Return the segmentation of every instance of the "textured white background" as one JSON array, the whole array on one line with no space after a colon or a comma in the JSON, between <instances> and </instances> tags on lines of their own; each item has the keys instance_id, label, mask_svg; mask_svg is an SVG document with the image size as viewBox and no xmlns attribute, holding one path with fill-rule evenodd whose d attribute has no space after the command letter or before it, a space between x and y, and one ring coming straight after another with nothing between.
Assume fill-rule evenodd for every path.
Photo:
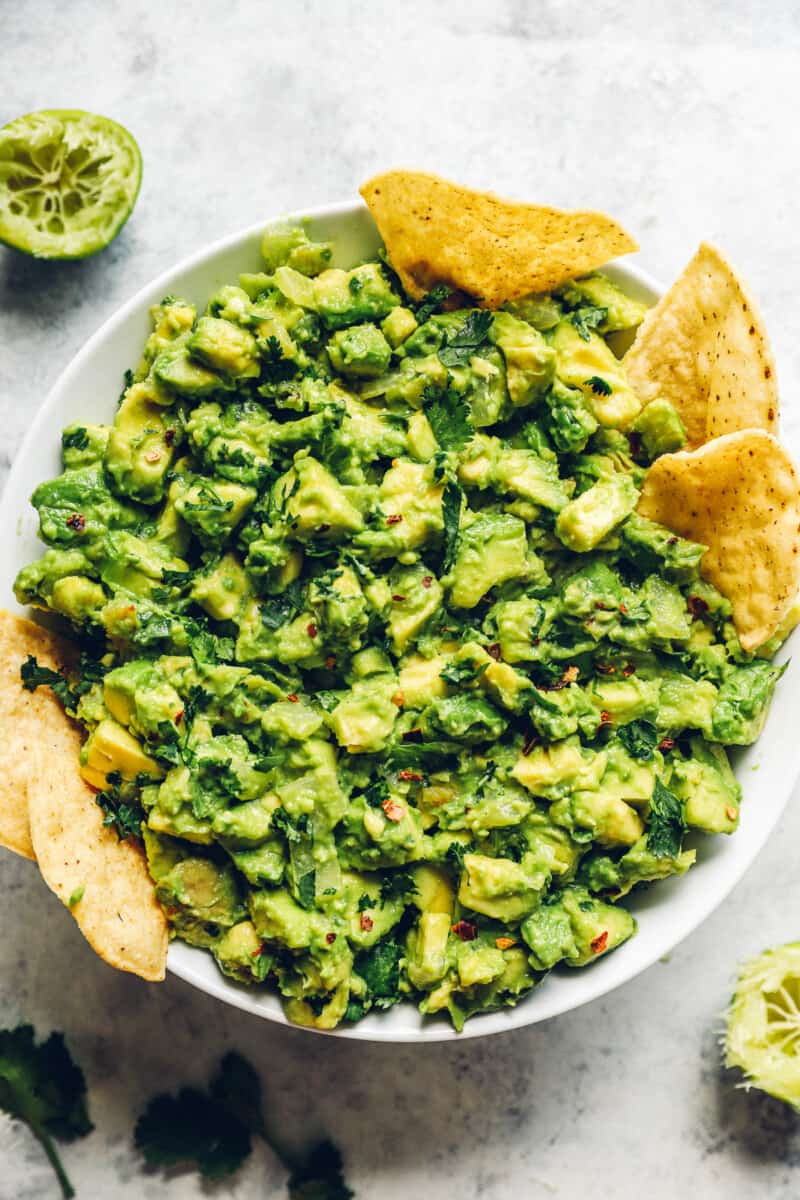
<instances>
[{"instance_id":1,"label":"textured white background","mask_svg":"<svg viewBox=\"0 0 800 1200\"><path fill-rule=\"evenodd\" d=\"M0 123L38 107L79 107L113 115L135 132L145 157L144 184L135 215L111 250L84 264L46 265L0 250L0 465L4 473L33 415L59 372L98 324L147 279L211 239L278 212L352 196L359 181L386 165L417 165L530 200L606 208L640 236L642 264L669 281L704 237L716 240L746 274L762 303L778 357L786 433L800 428L797 387L800 380L797 84L800 13L791 1L681 0L659 3L367 0L196 0L190 5L114 0L0 0ZM0 858L0 1027L27 1017L41 1031L64 1028L88 1075L96 1132L64 1153L81 1198L200 1197L207 1194L192 1175L176 1175L169 1184L143 1173L129 1146L133 1117L148 1096L166 1085L203 1080L223 1050L235 1046L251 1057L263 1074L278 1125L297 1147L325 1131L341 1143L360 1200L552 1198L563 1200L668 1200L688 1192L703 1199L794 1200L800 1193L798 1120L777 1103L738 1091L720 1066L716 1039L736 960L767 945L800 936L799 813L795 803L755 865L724 907L664 963L596 1005L527 1031L457 1046L391 1048L313 1038L226 1009L174 979L153 987L116 974L97 960L29 864ZM57 1195L33 1142L0 1126L0 1200ZM283 1178L274 1160L259 1148L245 1171L214 1194L252 1200L283 1196Z\"/></svg>"}]
</instances>

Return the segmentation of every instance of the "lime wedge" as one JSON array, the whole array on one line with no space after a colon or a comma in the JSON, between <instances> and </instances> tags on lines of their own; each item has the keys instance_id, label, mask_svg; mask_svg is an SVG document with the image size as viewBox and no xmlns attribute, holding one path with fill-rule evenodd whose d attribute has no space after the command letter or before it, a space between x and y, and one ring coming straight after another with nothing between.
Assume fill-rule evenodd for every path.
<instances>
[{"instance_id":1,"label":"lime wedge","mask_svg":"<svg viewBox=\"0 0 800 1200\"><path fill-rule=\"evenodd\" d=\"M800 1110L800 943L792 943L767 951L742 965L735 993L728 1012L725 1045L727 1065L740 1068L746 1075L744 1087L754 1086Z\"/></svg>"},{"instance_id":2,"label":"lime wedge","mask_svg":"<svg viewBox=\"0 0 800 1200\"><path fill-rule=\"evenodd\" d=\"M141 157L137 143L125 128L108 118L77 110L44 110L20 117L0 129L0 241L30 255L51 259L80 259L104 249L116 236L134 208L141 181Z\"/></svg>"}]
</instances>

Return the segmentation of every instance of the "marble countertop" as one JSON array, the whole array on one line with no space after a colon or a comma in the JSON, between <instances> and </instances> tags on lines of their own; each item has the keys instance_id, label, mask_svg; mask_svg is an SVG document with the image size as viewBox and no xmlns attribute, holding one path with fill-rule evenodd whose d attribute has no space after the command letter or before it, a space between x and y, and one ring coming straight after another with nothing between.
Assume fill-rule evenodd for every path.
<instances>
[{"instance_id":1,"label":"marble countertop","mask_svg":"<svg viewBox=\"0 0 800 1200\"><path fill-rule=\"evenodd\" d=\"M796 279L800 256L797 198L796 81L800 18L791 0L673 0L672 5L506 0L449 3L339 0L198 0L186 5L21 0L3 13L3 82L0 123L37 107L81 107L115 116L132 130L142 146L146 173L135 215L110 250L82 264L35 263L0 249L0 468L4 474L29 423L57 375L97 325L152 276L207 241L272 214L354 195L358 182L385 165L417 165L513 196L609 210L641 237L641 263L662 279L674 278L701 238L716 240L745 272L762 304L777 354L788 432L800 430ZM96 1131L63 1153L82 1200L212 1195L193 1175L147 1176L129 1147L133 1118L148 1097L166 1085L204 1080L224 1050L236 1046L260 1068L279 1128L297 1146L328 1133L343 1146L349 1179L360 1200L556 1198L560 1200L667 1200L689 1192L705 1199L794 1200L800 1193L800 1127L790 1111L763 1096L743 1093L719 1064L718 1033L737 958L799 935L797 874L800 810L796 795L776 833L727 903L668 958L602 1001L543 1025L486 1040L418 1049L336 1041L278 1028L226 1008L174 978L154 987L117 974L98 961L30 865L1 854L0 1027L30 1019L41 1033L62 1028L87 1071ZM33 1140L0 1124L0 1200L56 1197L56 1189ZM283 1175L260 1148L239 1176L212 1194L251 1200L284 1196Z\"/></svg>"}]
</instances>

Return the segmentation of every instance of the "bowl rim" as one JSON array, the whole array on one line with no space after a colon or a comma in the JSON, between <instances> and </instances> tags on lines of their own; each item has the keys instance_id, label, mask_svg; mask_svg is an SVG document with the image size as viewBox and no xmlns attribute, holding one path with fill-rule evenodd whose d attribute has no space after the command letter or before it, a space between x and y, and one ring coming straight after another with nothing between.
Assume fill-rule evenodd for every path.
<instances>
[{"instance_id":1,"label":"bowl rim","mask_svg":"<svg viewBox=\"0 0 800 1200\"><path fill-rule=\"evenodd\" d=\"M192 986L232 1006L292 1030L356 1041L408 1044L461 1041L500 1034L566 1014L604 996L641 974L693 932L721 905L755 859L783 813L800 770L799 750L771 822L764 822L723 885L708 890L699 904L653 941L648 951L602 974L595 988L569 1002L547 1002L546 988L533 990L539 1004L531 1003L530 995L516 1006L472 1017L460 1034L443 1020L430 1021L415 1029L394 1028L390 1023L374 1028L371 1020L326 1031L292 1024L282 1011L269 1011L258 1004L259 993L224 977L202 978L184 951L199 952L177 941L171 943L167 963L169 972ZM57 377L28 428L17 451L3 489L0 511L21 491L17 481L24 473L24 459L31 444L49 433L50 413L57 404L59 395L80 375L99 347L145 305L152 303L152 294L165 290L175 277L199 267L220 254L261 236L266 227L284 221L301 222L353 217L369 213L362 201L340 201L265 219L230 233L188 254L142 286L98 327ZM627 256L600 267L660 298L666 288L637 263L628 262Z\"/></svg>"}]
</instances>

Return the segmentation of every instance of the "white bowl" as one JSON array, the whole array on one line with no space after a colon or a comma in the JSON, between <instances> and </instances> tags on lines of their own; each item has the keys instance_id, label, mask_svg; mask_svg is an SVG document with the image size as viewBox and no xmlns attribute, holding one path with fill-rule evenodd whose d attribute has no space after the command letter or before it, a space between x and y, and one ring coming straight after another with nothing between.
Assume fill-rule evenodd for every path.
<instances>
[{"instance_id":1,"label":"white bowl","mask_svg":"<svg viewBox=\"0 0 800 1200\"><path fill-rule=\"evenodd\" d=\"M367 1017L356 1025L338 1029L328 1036L391 1042L429 1042L481 1036L525 1026L571 1010L601 996L640 973L692 932L724 899L749 866L780 817L800 770L800 745L789 699L800 691L800 659L790 665L780 684L764 731L758 742L735 756L736 772L745 792L740 827L734 836L698 837L698 862L684 878L667 880L630 896L629 905L640 922L637 936L587 969L558 969L515 1008L471 1018L462 1034L456 1034L443 1018L423 1019L409 1002ZM173 267L132 298L89 340L58 380L36 417L17 456L0 503L0 527L9 532L0 545L0 576L5 594L0 601L16 608L11 589L17 570L43 552L37 537L37 518L28 498L37 484L60 471L60 431L69 421L112 422L125 368L136 364L149 330L148 307L172 292L202 305L218 286L235 280L240 272L260 269L259 240L266 221L216 243ZM277 994L237 985L219 973L211 954L176 941L169 946L168 969L185 981L227 1003L276 1022L287 1024ZM335 265L349 266L374 254L381 243L369 214L362 204L341 204L292 215L308 219L312 236L336 243ZM652 304L660 294L659 286L640 269L621 261L605 269L633 295ZM785 646L778 660L789 658Z\"/></svg>"}]
</instances>

